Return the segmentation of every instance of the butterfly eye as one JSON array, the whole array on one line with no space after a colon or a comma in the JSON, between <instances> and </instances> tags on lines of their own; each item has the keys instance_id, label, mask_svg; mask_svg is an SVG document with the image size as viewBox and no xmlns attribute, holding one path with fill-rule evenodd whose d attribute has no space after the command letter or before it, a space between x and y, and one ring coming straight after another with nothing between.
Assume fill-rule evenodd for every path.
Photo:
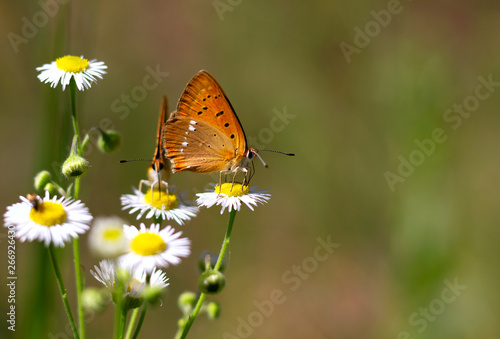
<instances>
[{"instance_id":1,"label":"butterfly eye","mask_svg":"<svg viewBox=\"0 0 500 339\"><path fill-rule=\"evenodd\" d=\"M157 165L156 163L152 163L151 166L154 171L159 171L163 170L164 166L163 163L160 162L158 166Z\"/></svg>"},{"instance_id":2,"label":"butterfly eye","mask_svg":"<svg viewBox=\"0 0 500 339\"><path fill-rule=\"evenodd\" d=\"M250 151L250 153L249 151L247 157L249 160L253 159L254 155L254 153Z\"/></svg>"}]
</instances>

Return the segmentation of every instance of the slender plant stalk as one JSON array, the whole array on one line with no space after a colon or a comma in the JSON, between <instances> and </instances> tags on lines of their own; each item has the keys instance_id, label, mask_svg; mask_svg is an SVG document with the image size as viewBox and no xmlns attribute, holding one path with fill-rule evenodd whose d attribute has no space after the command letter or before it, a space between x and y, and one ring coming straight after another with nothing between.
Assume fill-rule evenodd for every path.
<instances>
[{"instance_id":1,"label":"slender plant stalk","mask_svg":"<svg viewBox=\"0 0 500 339\"><path fill-rule=\"evenodd\" d=\"M214 270L219 270L222 264L223 258L228 245L229 245L231 233L232 233L232 229L234 221L236 214L237 211L233 209L230 213L227 229L226 233L220 253L217 261L215 267L214 265Z\"/></svg>"},{"instance_id":2,"label":"slender plant stalk","mask_svg":"<svg viewBox=\"0 0 500 339\"><path fill-rule=\"evenodd\" d=\"M114 338L119 339L123 338L123 331L121 328L121 320L125 307L125 301L123 297L125 287L123 283L122 279L120 279L115 275L116 286L112 297L115 302L115 309Z\"/></svg>"},{"instance_id":3,"label":"slender plant stalk","mask_svg":"<svg viewBox=\"0 0 500 339\"><path fill-rule=\"evenodd\" d=\"M233 209L230 213L228 224L226 232L222 246L215 267L214 265L214 270L220 271L219 270L221 266L223 258L230 241L230 238L235 217L237 211ZM174 339L184 339L187 335L202 306L203 302L206 297L206 293L201 293L199 297L198 301L192 313L189 317L180 337L178 336L179 330Z\"/></svg>"},{"instance_id":4,"label":"slender plant stalk","mask_svg":"<svg viewBox=\"0 0 500 339\"><path fill-rule=\"evenodd\" d=\"M78 150L78 154L81 155L79 130L77 117L76 108L76 83L73 77L72 77L70 81L69 87L70 89L70 101L72 117L73 126L74 132L77 138Z\"/></svg>"},{"instance_id":5,"label":"slender plant stalk","mask_svg":"<svg viewBox=\"0 0 500 339\"><path fill-rule=\"evenodd\" d=\"M114 339L119 339L120 337L119 332L120 334L120 323L122 311L121 306L121 304L117 302L115 306L115 310L114 327L115 332L114 333Z\"/></svg>"},{"instance_id":6,"label":"slender plant stalk","mask_svg":"<svg viewBox=\"0 0 500 339\"><path fill-rule=\"evenodd\" d=\"M120 321L120 325L119 338L122 339L124 338L125 328L128 311L127 309L123 308L121 314Z\"/></svg>"},{"instance_id":7,"label":"slender plant stalk","mask_svg":"<svg viewBox=\"0 0 500 339\"><path fill-rule=\"evenodd\" d=\"M63 302L70 324L72 330L75 338L78 339L80 338L73 318L69 304L67 296L67 292L64 285L58 264L55 255L54 249L54 245L50 243L49 249L50 257L53 265L56 278L59 288Z\"/></svg>"},{"instance_id":8,"label":"slender plant stalk","mask_svg":"<svg viewBox=\"0 0 500 339\"><path fill-rule=\"evenodd\" d=\"M132 338L135 339L136 339L141 329L142 325L144 321L148 306L147 302L144 302L144 303L139 321L137 325L136 329Z\"/></svg>"},{"instance_id":9,"label":"slender plant stalk","mask_svg":"<svg viewBox=\"0 0 500 339\"><path fill-rule=\"evenodd\" d=\"M182 331L178 331L174 339L181 339L186 337L191 327L201 308L206 297L206 293L201 293L198 300L196 305L192 313L189 317L187 322L186 325Z\"/></svg>"},{"instance_id":10,"label":"slender plant stalk","mask_svg":"<svg viewBox=\"0 0 500 339\"><path fill-rule=\"evenodd\" d=\"M81 339L85 339L85 320L83 306L81 301L83 289L83 282L80 265L80 256L79 239L74 237L73 242L74 259L77 301L80 335ZM82 150L80 146L79 131L76 107L76 83L73 77L71 78L69 86L70 90L71 103L71 109L74 133L76 137L77 149L78 154L82 155ZM73 198L77 200L79 196L80 184L80 177L76 177L75 181Z\"/></svg>"},{"instance_id":11,"label":"slender plant stalk","mask_svg":"<svg viewBox=\"0 0 500 339\"><path fill-rule=\"evenodd\" d=\"M137 318L139 311L139 307L136 307L132 312L131 318L130 318L127 330L125 335L125 339L130 339L132 334L133 328L137 319Z\"/></svg>"},{"instance_id":12,"label":"slender plant stalk","mask_svg":"<svg viewBox=\"0 0 500 339\"><path fill-rule=\"evenodd\" d=\"M81 301L81 296L83 289L83 283L80 260L80 256L79 239L74 237L73 242L74 259L75 271L75 275L77 295L78 305L78 310L80 330L80 335L81 339L85 339L84 313Z\"/></svg>"}]
</instances>

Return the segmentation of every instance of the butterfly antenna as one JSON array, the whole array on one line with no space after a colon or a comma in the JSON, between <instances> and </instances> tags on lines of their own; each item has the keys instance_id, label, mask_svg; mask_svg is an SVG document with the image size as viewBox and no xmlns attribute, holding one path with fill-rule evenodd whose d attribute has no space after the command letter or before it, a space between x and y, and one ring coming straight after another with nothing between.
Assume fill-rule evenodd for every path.
<instances>
[{"instance_id":1,"label":"butterfly antenna","mask_svg":"<svg viewBox=\"0 0 500 339\"><path fill-rule=\"evenodd\" d=\"M266 151L278 153L283 154L289 156L294 156L296 155L292 153L288 153L274 150L266 149L254 149L257 151Z\"/></svg>"},{"instance_id":2,"label":"butterfly antenna","mask_svg":"<svg viewBox=\"0 0 500 339\"><path fill-rule=\"evenodd\" d=\"M119 163L124 163L138 161L151 161L151 159L138 158L136 159L120 160Z\"/></svg>"},{"instance_id":3,"label":"butterfly antenna","mask_svg":"<svg viewBox=\"0 0 500 339\"><path fill-rule=\"evenodd\" d=\"M252 153L257 156L267 170L268 166L265 162L256 151L256 149L254 149Z\"/></svg>"}]
</instances>

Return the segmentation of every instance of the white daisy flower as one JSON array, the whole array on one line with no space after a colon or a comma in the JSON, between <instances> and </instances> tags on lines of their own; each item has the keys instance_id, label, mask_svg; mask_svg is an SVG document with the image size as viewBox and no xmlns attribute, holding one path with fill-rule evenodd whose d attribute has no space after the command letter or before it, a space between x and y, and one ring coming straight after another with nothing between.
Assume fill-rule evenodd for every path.
<instances>
[{"instance_id":1,"label":"white daisy flower","mask_svg":"<svg viewBox=\"0 0 500 339\"><path fill-rule=\"evenodd\" d=\"M149 219L153 217L165 220L174 220L180 225L194 217L199 210L197 206L190 206L181 200L182 197L174 193L172 194L168 194L164 191L153 190L153 195L150 188L145 194L133 186L134 194L126 194L121 196L122 210L131 209L128 213L132 214L138 211L137 220L141 218L145 214L145 218Z\"/></svg>"},{"instance_id":2,"label":"white daisy flower","mask_svg":"<svg viewBox=\"0 0 500 339\"><path fill-rule=\"evenodd\" d=\"M38 240L43 241L46 247L51 243L58 247L64 247L65 242L77 237L88 230L92 217L85 205L79 201L62 197L57 199L56 195L51 199L47 190L43 199L34 194L29 194L27 198L20 196L21 202L7 207L7 211L4 215L4 221L6 226L15 224L16 236L21 242Z\"/></svg>"},{"instance_id":3,"label":"white daisy flower","mask_svg":"<svg viewBox=\"0 0 500 339\"><path fill-rule=\"evenodd\" d=\"M68 55L57 59L49 64L44 65L35 69L41 72L37 77L44 83L50 83L51 87L55 88L60 81L63 91L68 84L73 76L78 90L82 91L91 87L91 83L96 81L96 77L102 79L102 75L106 73L107 66L101 61L92 60L88 61L82 57Z\"/></svg>"},{"instance_id":4,"label":"white daisy flower","mask_svg":"<svg viewBox=\"0 0 500 339\"><path fill-rule=\"evenodd\" d=\"M198 198L197 202L199 206L206 206L208 209L214 205L222 206L221 215L227 207L229 213L233 209L239 211L242 203L244 204L253 211L255 206L259 203L266 203L270 198L271 194L265 193L268 190L262 191L256 190L256 186L249 188L247 185L243 186L238 183L222 183L222 190L218 184L213 192L197 193Z\"/></svg>"},{"instance_id":5,"label":"white daisy flower","mask_svg":"<svg viewBox=\"0 0 500 339\"><path fill-rule=\"evenodd\" d=\"M160 224L151 224L149 229L141 222L140 230L133 226L124 225L124 232L130 242L130 251L119 258L119 263L124 266L133 269L142 269L148 273L152 271L154 267L164 268L169 266L170 264L175 265L181 262L180 257L187 257L190 253L190 240L187 238L180 238L182 232L174 233L176 231L171 226L167 226L160 231Z\"/></svg>"},{"instance_id":6,"label":"white daisy flower","mask_svg":"<svg viewBox=\"0 0 500 339\"><path fill-rule=\"evenodd\" d=\"M116 280L115 275L114 263L110 260L105 259L99 262L99 266L95 265L94 266L95 271L90 269L91 274L100 282L104 285L110 290L114 289Z\"/></svg>"},{"instance_id":7,"label":"white daisy flower","mask_svg":"<svg viewBox=\"0 0 500 339\"><path fill-rule=\"evenodd\" d=\"M147 279L147 275L146 271L140 269L135 271L132 275L132 280L129 284L128 293L133 297L138 297L143 296L145 287L147 286L146 279ZM150 277L149 286L153 288L159 288L161 289L165 288L169 285L168 280L166 273L159 269L153 268Z\"/></svg>"},{"instance_id":8,"label":"white daisy flower","mask_svg":"<svg viewBox=\"0 0 500 339\"><path fill-rule=\"evenodd\" d=\"M123 225L126 223L120 217L97 217L94 221L89 233L89 247L94 256L101 259L113 259L125 254L128 250L128 240L123 231Z\"/></svg>"},{"instance_id":9,"label":"white daisy flower","mask_svg":"<svg viewBox=\"0 0 500 339\"><path fill-rule=\"evenodd\" d=\"M139 299L137 300L129 300L129 305L136 307L142 304L145 289L148 285L147 280L147 273L143 270L138 269L130 273L123 296L132 299ZM99 266L95 265L94 270L90 270L91 274L100 282L101 282L112 294L116 286L116 282L118 278L116 275L116 270L124 268L120 266L116 267L114 262L110 260L103 260L99 262ZM149 285L151 288L164 289L169 285L165 272L155 268L153 268L150 275L149 281Z\"/></svg>"}]
</instances>

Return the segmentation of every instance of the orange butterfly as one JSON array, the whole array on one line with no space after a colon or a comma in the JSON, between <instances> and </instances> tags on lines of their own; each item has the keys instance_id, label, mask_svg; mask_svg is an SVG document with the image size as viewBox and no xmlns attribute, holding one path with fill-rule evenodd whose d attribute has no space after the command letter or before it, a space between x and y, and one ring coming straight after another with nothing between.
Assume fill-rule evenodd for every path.
<instances>
[{"instance_id":1,"label":"orange butterfly","mask_svg":"<svg viewBox=\"0 0 500 339\"><path fill-rule=\"evenodd\" d=\"M249 164L255 155L260 158L266 168L267 166L258 154L256 149L248 147L245 134L238 118L229 100L215 78L205 70L201 70L189 82L179 100L176 111L172 113L166 123L163 133L163 143L166 153L172 164L172 172L189 171L200 173L207 173L216 172L225 173L241 171L245 172L244 183L250 170Z\"/></svg>"}]
</instances>

